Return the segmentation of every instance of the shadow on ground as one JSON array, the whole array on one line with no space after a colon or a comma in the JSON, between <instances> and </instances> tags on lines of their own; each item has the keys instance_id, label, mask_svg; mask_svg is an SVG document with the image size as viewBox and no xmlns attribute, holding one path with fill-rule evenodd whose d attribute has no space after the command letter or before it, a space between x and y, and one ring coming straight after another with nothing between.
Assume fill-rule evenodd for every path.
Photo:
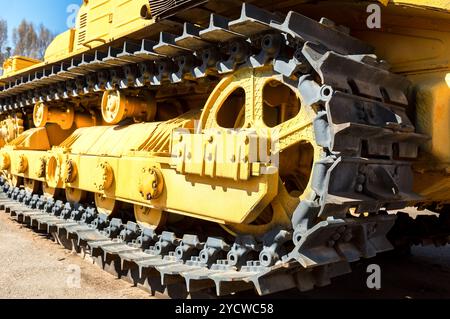
<instances>
[{"instance_id":1,"label":"shadow on ground","mask_svg":"<svg viewBox=\"0 0 450 319\"><path fill-rule=\"evenodd\" d=\"M410 255L393 252L384 253L372 259L358 261L352 265L353 272L349 274L332 279L331 285L302 293L295 289L265 297L264 298L327 299L403 299L407 298L416 299L431 299L450 298L450 246L445 247L413 247ZM371 264L378 264L381 269L381 290L368 289L366 282L369 275L366 267ZM241 297L250 297L250 295L244 295Z\"/></svg>"}]
</instances>

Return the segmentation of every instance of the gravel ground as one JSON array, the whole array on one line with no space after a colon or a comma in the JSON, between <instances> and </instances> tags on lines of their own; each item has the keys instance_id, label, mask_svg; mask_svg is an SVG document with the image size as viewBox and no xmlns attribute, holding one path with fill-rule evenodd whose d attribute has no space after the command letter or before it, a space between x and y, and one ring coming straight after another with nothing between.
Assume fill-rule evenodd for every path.
<instances>
[{"instance_id":1,"label":"gravel ground","mask_svg":"<svg viewBox=\"0 0 450 319\"><path fill-rule=\"evenodd\" d=\"M43 236L32 231L9 219L8 215L1 212L0 217L0 273L0 298L22 298L55 299L65 298L70 299L88 299L131 298L135 299L150 298L147 293L134 287L122 280L117 279L93 264L70 252ZM75 275L79 268L81 275L81 281L78 281Z\"/></svg>"},{"instance_id":2,"label":"gravel ground","mask_svg":"<svg viewBox=\"0 0 450 319\"><path fill-rule=\"evenodd\" d=\"M53 299L66 298L70 299L79 298L93 299L126 298L141 299L150 297L147 293L109 274L75 254L69 252L46 237L31 230L9 219L8 214L0 213L0 284L0 298L26 298ZM450 298L450 246L437 248L433 247L413 247L411 256L403 256L393 253L387 253L370 260L362 260L352 265L353 273L333 279L331 285L304 293L292 290L269 296L264 298L298 298L302 299L321 298L393 298L397 299L412 298ZM367 289L366 280L369 275L366 271L369 264L378 264L381 268L381 290ZM73 287L73 274L69 271L79 268L81 275L80 287ZM234 296L240 298L255 297L251 292L245 292Z\"/></svg>"}]
</instances>

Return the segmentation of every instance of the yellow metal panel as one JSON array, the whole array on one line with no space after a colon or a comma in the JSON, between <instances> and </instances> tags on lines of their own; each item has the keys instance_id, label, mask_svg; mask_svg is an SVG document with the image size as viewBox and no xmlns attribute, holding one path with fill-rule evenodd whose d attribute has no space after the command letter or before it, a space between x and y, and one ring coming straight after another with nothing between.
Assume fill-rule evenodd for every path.
<instances>
[{"instance_id":1,"label":"yellow metal panel","mask_svg":"<svg viewBox=\"0 0 450 319\"><path fill-rule=\"evenodd\" d=\"M10 174L14 174L14 175L41 181L45 181L45 176L37 173L41 170L41 158L46 156L46 151L24 150L14 150L6 148L2 151L1 155L2 159L6 153L10 161L9 167L4 169L4 173ZM21 157L25 158L27 164L25 172L18 172L18 166L19 160Z\"/></svg>"},{"instance_id":2,"label":"yellow metal panel","mask_svg":"<svg viewBox=\"0 0 450 319\"><path fill-rule=\"evenodd\" d=\"M23 150L22 151L10 152L11 156L11 160L12 164L9 172L15 175L36 180L43 181L45 180L45 176L39 176L38 172L41 170L41 158L45 157L46 153L45 151ZM27 162L27 168L25 172L19 172L17 166L20 157L25 157Z\"/></svg>"},{"instance_id":3,"label":"yellow metal panel","mask_svg":"<svg viewBox=\"0 0 450 319\"><path fill-rule=\"evenodd\" d=\"M111 127L105 126L97 126L91 127L77 129L70 137L63 142L59 147L69 149L75 154L87 154L89 149L95 144L99 137L107 131Z\"/></svg>"},{"instance_id":4,"label":"yellow metal panel","mask_svg":"<svg viewBox=\"0 0 450 319\"><path fill-rule=\"evenodd\" d=\"M107 197L127 202L221 222L234 223L248 223L254 220L263 209L271 202L278 192L278 172L275 168L268 174L250 177L250 161L239 165L239 159L242 154L235 136L227 134L222 142L231 145L236 158L236 163L219 163L216 170L206 169L207 174L198 175L192 174L179 174L170 163L170 141L174 128L192 128L192 118L188 119L182 117L163 123L141 123L125 126L105 126L81 128L77 130L59 146L47 153L47 159L54 157L57 164L56 174L49 182L50 187L68 187L103 194ZM160 197L148 199L141 191L143 172L153 168L159 169L164 182ZM70 183L64 184L64 173L68 159L76 166L77 175ZM105 188L98 188L104 181L104 164L111 169L112 183ZM201 141L209 141L209 135L200 136ZM165 157L156 156L155 153L164 153ZM196 148L191 151L196 153L202 150Z\"/></svg>"},{"instance_id":5,"label":"yellow metal panel","mask_svg":"<svg viewBox=\"0 0 450 319\"><path fill-rule=\"evenodd\" d=\"M140 11L145 1L125 0L113 0L114 4L112 13L113 17L113 20L111 32L111 38L117 38L125 32L132 30L137 29L143 26L145 22L140 16Z\"/></svg>"},{"instance_id":6,"label":"yellow metal panel","mask_svg":"<svg viewBox=\"0 0 450 319\"><path fill-rule=\"evenodd\" d=\"M444 68L450 66L450 32L414 29L403 27L394 27L387 31L373 32L374 31L358 34L361 38L375 46L379 57L389 62L395 72L409 72L427 70L431 68Z\"/></svg>"},{"instance_id":7,"label":"yellow metal panel","mask_svg":"<svg viewBox=\"0 0 450 319\"><path fill-rule=\"evenodd\" d=\"M9 143L8 146L17 149L40 150L46 150L50 149L50 144L46 128L33 128L26 131L19 136L14 140Z\"/></svg>"},{"instance_id":8,"label":"yellow metal panel","mask_svg":"<svg viewBox=\"0 0 450 319\"><path fill-rule=\"evenodd\" d=\"M3 77L6 77L19 71L40 63L42 61L22 56L13 56L5 61L3 65Z\"/></svg>"},{"instance_id":9,"label":"yellow metal panel","mask_svg":"<svg viewBox=\"0 0 450 319\"><path fill-rule=\"evenodd\" d=\"M75 41L75 50L84 50L101 44L110 42L118 38L138 30L151 23L140 18L140 8L147 3L143 0L91 0L82 6L79 12L77 20L77 33Z\"/></svg>"},{"instance_id":10,"label":"yellow metal panel","mask_svg":"<svg viewBox=\"0 0 450 319\"><path fill-rule=\"evenodd\" d=\"M167 166L161 166L157 158L135 157L124 157L120 158L68 155L76 163L78 170L78 179L67 186L99 193L94 184L99 180L95 170L101 162L106 162L114 169L114 185L103 193L108 197L135 204L143 205L174 212L221 222L228 222L235 223L250 222L255 219L258 215L271 201L276 196L278 189L278 175L275 169L274 174L266 174L259 177L255 177L248 181L241 181L237 182L231 179L210 179L193 175L182 175ZM140 195L138 182L142 175L142 169L159 166L164 178L164 189L162 195L154 200L147 200Z\"/></svg>"},{"instance_id":11,"label":"yellow metal panel","mask_svg":"<svg viewBox=\"0 0 450 319\"><path fill-rule=\"evenodd\" d=\"M444 170L445 171L414 171L414 186L413 190L422 196L428 201L432 202L433 201L446 203L450 203L450 174Z\"/></svg>"},{"instance_id":12,"label":"yellow metal panel","mask_svg":"<svg viewBox=\"0 0 450 319\"><path fill-rule=\"evenodd\" d=\"M415 191L428 200L443 201L449 201L450 195L450 87L446 80L450 77L450 72L443 72L439 72L410 76L414 87L416 106L416 127L419 132L430 136L430 141L422 146L422 150L419 162L414 165L415 172L414 187Z\"/></svg>"},{"instance_id":13,"label":"yellow metal panel","mask_svg":"<svg viewBox=\"0 0 450 319\"><path fill-rule=\"evenodd\" d=\"M86 3L83 6L80 10L78 17L78 22L77 26L78 32L78 37L76 40L76 49L83 49L106 42L108 38L110 30L110 24L109 20L111 12L112 1L108 0L91 0Z\"/></svg>"},{"instance_id":14,"label":"yellow metal panel","mask_svg":"<svg viewBox=\"0 0 450 319\"><path fill-rule=\"evenodd\" d=\"M152 134L162 131L158 129L161 123L140 123L126 126L103 126L82 128L78 130L63 143L59 146L70 149L71 153L76 154L104 155L113 156L122 156L130 152L139 151L148 143L149 139L154 141ZM169 144L170 132L164 136L158 135L157 143L153 144L154 148L147 148L146 152L163 152L168 153L169 149ZM162 149L159 144L166 145Z\"/></svg>"},{"instance_id":15,"label":"yellow metal panel","mask_svg":"<svg viewBox=\"0 0 450 319\"><path fill-rule=\"evenodd\" d=\"M164 174L165 189L161 197L154 202L154 206L169 210L189 213L193 215L208 217L217 220L221 220L234 223L251 222L270 202L276 196L278 189L278 174L265 175L253 178L248 181L241 181L237 182L230 179L206 179L199 176L191 175L189 176L177 174L175 170L162 168L163 176ZM122 192L123 189L127 192L136 188L135 181L139 180L140 170L134 170L130 172L131 163L128 164L125 158L123 163L120 167L123 172L119 175L127 174L128 178L122 181L126 186L117 193L120 198L127 193ZM143 166L148 165L147 161L142 161Z\"/></svg>"},{"instance_id":16,"label":"yellow metal panel","mask_svg":"<svg viewBox=\"0 0 450 319\"><path fill-rule=\"evenodd\" d=\"M236 180L246 180L250 178L252 163L258 160L255 156L251 157L253 151L257 150L260 143L268 144L264 137L259 137L253 132L242 132L228 131L224 129L208 132L208 134L174 134L174 142L172 150L172 154L179 157L175 158L177 171L182 174L194 174L202 176L230 178Z\"/></svg>"},{"instance_id":17,"label":"yellow metal panel","mask_svg":"<svg viewBox=\"0 0 450 319\"><path fill-rule=\"evenodd\" d=\"M57 36L52 42L46 50L44 60L47 61L52 60L56 60L64 58L73 51L73 47L75 34L75 29L71 29Z\"/></svg>"},{"instance_id":18,"label":"yellow metal panel","mask_svg":"<svg viewBox=\"0 0 450 319\"><path fill-rule=\"evenodd\" d=\"M419 132L427 135L433 138L427 144L422 147L424 151L437 161L444 163L450 163L450 90L448 85L445 80L450 73L444 72L433 73L414 76L410 76L410 80L414 81L416 108L416 127Z\"/></svg>"}]
</instances>

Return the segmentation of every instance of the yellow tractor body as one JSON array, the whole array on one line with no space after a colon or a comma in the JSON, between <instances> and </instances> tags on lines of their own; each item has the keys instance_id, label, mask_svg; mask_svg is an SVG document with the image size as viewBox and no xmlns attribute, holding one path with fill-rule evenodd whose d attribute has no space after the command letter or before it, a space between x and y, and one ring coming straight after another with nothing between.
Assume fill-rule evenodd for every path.
<instances>
[{"instance_id":1,"label":"yellow tractor body","mask_svg":"<svg viewBox=\"0 0 450 319\"><path fill-rule=\"evenodd\" d=\"M96 228L107 219L110 237L132 245L131 234L154 233L151 251L166 261L180 253L176 271L155 266L160 273L217 285L219 295L247 288L250 281L260 294L291 288L294 283L302 289L312 288L299 279L329 267L342 270L340 265L393 248L386 237L395 220L388 212L415 205L448 217L450 204L450 5L448 1L417 0L343 1L267 1L171 0L83 0L75 28L58 35L48 48L43 61L14 56L5 62L0 91L1 131L0 167L7 196L31 203L34 194L53 208L59 199L76 212L66 216L72 223L77 215L75 206L95 206ZM123 228L120 236L112 230L118 218L136 223L140 231ZM223 237L234 244L215 247L217 237ZM185 234L193 233L200 237L195 240ZM235 280L243 284L226 287ZM51 214L61 214L56 207Z\"/></svg>"}]
</instances>

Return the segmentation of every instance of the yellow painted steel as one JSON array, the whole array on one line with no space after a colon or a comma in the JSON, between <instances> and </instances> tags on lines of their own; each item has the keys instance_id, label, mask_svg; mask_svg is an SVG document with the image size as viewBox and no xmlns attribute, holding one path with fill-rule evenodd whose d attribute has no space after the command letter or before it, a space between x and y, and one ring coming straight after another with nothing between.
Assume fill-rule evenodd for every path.
<instances>
[{"instance_id":1,"label":"yellow painted steel","mask_svg":"<svg viewBox=\"0 0 450 319\"><path fill-rule=\"evenodd\" d=\"M169 212L221 223L231 233L264 234L277 224L289 227L291 215L298 203L309 196L311 163L321 158L321 148L316 145L312 123L315 114L312 108L302 107L302 99L297 90L286 84L268 68L244 69L224 78L212 92L204 105L197 105L195 110L165 122L155 122L158 106L155 96L128 95L121 91L107 91L97 106L102 113L103 123L91 115L78 114L73 105L60 105L53 109L44 103L37 103L33 115L34 127L24 132L22 118L6 118L1 122L0 163L3 173L13 185L25 184L31 190L41 182L45 193L53 196L58 189L65 189L67 200L75 202L84 199L88 191L94 193L97 206L102 213L113 214L121 201L132 204L137 221L144 225L157 228L167 223ZM429 135L430 141L422 147L419 160L415 165L415 190L422 195L425 202L450 202L450 5L448 1L414 0L379 0L383 5L383 30L368 30L360 20L349 25L355 36L373 45L378 56L392 64L392 70L408 77L410 81L411 112L415 118L417 131ZM12 57L5 62L3 80L52 62L63 60L145 30L156 21L141 19L141 8L149 5L148 0L85 0L78 14L76 28L59 35L47 49L44 62L20 57ZM271 154L253 151L276 140L280 165L279 169L272 161ZM339 12L330 9L332 1L317 1L321 15L348 19ZM297 172L295 189L288 189L287 185L292 172Z\"/></svg>"},{"instance_id":2,"label":"yellow painted steel","mask_svg":"<svg viewBox=\"0 0 450 319\"><path fill-rule=\"evenodd\" d=\"M58 35L55 38L46 50L44 58L44 61L49 61L53 60L64 59L69 54L73 52L74 47L75 29L70 29L65 32Z\"/></svg>"},{"instance_id":3,"label":"yellow painted steel","mask_svg":"<svg viewBox=\"0 0 450 319\"><path fill-rule=\"evenodd\" d=\"M196 217L228 225L230 231L262 234L275 225L288 225L294 208L302 197L308 195L309 185L299 193L289 195L280 179L278 168L270 161L270 153L257 151L263 145L270 145L272 139L279 139L279 155L283 162L284 152L288 155L290 147L304 143L313 146L309 163L320 157L320 148L315 145L312 124L315 113L309 108L301 106L301 97L293 87L282 84L282 78L273 74L269 67L256 70L244 69L222 80L211 95L202 112L195 111L165 122L147 122L124 125L83 127L72 132L63 142L51 147L47 135L47 126L28 130L3 150L4 169L12 175L45 182L46 187L68 189L66 195L69 200L75 200L83 195L82 191L95 193L96 204L103 213L112 214L118 201L128 202L135 205L135 214L138 222L158 227L165 221L165 212ZM230 94L240 88L245 94L241 122L250 129L237 131L219 125L220 108L228 107L227 100ZM291 99L293 107L299 108L292 118L272 127L267 127L263 110L281 105L285 114L290 104L282 99ZM262 213L267 216L264 224L251 225ZM200 118L200 129L194 125ZM276 90L279 96L273 95ZM212 158L209 151L215 154Z\"/></svg>"},{"instance_id":4,"label":"yellow painted steel","mask_svg":"<svg viewBox=\"0 0 450 319\"><path fill-rule=\"evenodd\" d=\"M76 114L73 107L67 107L64 111L56 108L52 109L42 102L38 102L35 106L33 112L33 122L36 127L44 127L50 123L54 123L58 125L62 130L69 130L74 127L84 127L91 126L95 125L96 121L92 116L81 114Z\"/></svg>"},{"instance_id":5,"label":"yellow painted steel","mask_svg":"<svg viewBox=\"0 0 450 319\"><path fill-rule=\"evenodd\" d=\"M101 103L101 109L103 120L108 124L115 125L127 118L133 118L139 121L144 121L148 122L153 121L156 114L156 102L155 98L149 95L144 97L126 95L118 90L104 91Z\"/></svg>"},{"instance_id":6,"label":"yellow painted steel","mask_svg":"<svg viewBox=\"0 0 450 319\"><path fill-rule=\"evenodd\" d=\"M179 128L188 130L193 128L195 116L191 118L180 118L163 123L139 123L126 126L109 126L82 128L76 131L64 142L49 153L50 158L47 164L47 181L51 187L68 187L102 194L105 198L116 199L134 204L218 221L240 223L252 218L271 201L276 194L278 182L277 174L263 175L244 182L225 179L207 179L200 177L179 174L171 167L170 148L173 129ZM70 161L76 166L77 174L72 182L66 183L63 179L64 166ZM237 200L229 203L230 196ZM227 205L217 205L217 203L227 203ZM171 192L178 196L170 196ZM207 197L208 201L201 199Z\"/></svg>"},{"instance_id":7,"label":"yellow painted steel","mask_svg":"<svg viewBox=\"0 0 450 319\"><path fill-rule=\"evenodd\" d=\"M416 103L416 123L417 129L431 137L429 141L423 146L423 153L419 162L415 164L414 168L415 174L415 190L427 199L439 202L450 202L450 87L446 80L450 76L450 71L433 72L415 75L410 77L412 79L416 89L414 90Z\"/></svg>"},{"instance_id":8,"label":"yellow painted steel","mask_svg":"<svg viewBox=\"0 0 450 319\"><path fill-rule=\"evenodd\" d=\"M103 0L90 0L84 2L78 14L77 25L77 30L75 36L74 50L78 51L97 46L100 44L108 43L125 35L141 29L150 23L140 17L141 7L148 5L148 0L111 0L107 1Z\"/></svg>"},{"instance_id":9,"label":"yellow painted steel","mask_svg":"<svg viewBox=\"0 0 450 319\"><path fill-rule=\"evenodd\" d=\"M24 129L23 123L22 114L17 114L13 116L9 115L0 122L0 147L2 147L16 138L23 133Z\"/></svg>"},{"instance_id":10,"label":"yellow painted steel","mask_svg":"<svg viewBox=\"0 0 450 319\"><path fill-rule=\"evenodd\" d=\"M450 11L450 5L449 1L445 0L381 0L379 1L386 5L390 2L393 3L400 5L408 5L417 7L425 9L435 9L445 11Z\"/></svg>"},{"instance_id":11,"label":"yellow painted steel","mask_svg":"<svg viewBox=\"0 0 450 319\"><path fill-rule=\"evenodd\" d=\"M88 1L83 1L77 16L75 29L67 31L57 36L47 49L44 62L38 60L21 57L14 57L7 59L3 67L4 71L3 75L0 80L43 66L47 63L51 63L62 60L114 41L118 39L140 31L155 23L153 19L143 20L140 13L143 6L148 6L148 0L90 0Z\"/></svg>"},{"instance_id":12,"label":"yellow painted steel","mask_svg":"<svg viewBox=\"0 0 450 319\"><path fill-rule=\"evenodd\" d=\"M36 64L40 64L40 60L30 58L21 56L13 56L13 57L6 59L4 63L3 64L3 73L2 77L7 77L31 66L35 66Z\"/></svg>"}]
</instances>

